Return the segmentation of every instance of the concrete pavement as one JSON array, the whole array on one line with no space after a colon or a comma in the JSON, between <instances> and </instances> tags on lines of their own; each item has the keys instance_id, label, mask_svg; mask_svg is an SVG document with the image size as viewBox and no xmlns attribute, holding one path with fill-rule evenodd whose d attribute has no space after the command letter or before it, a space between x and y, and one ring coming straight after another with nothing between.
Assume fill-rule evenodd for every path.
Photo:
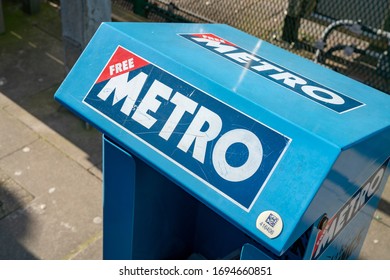
<instances>
[{"instance_id":1,"label":"concrete pavement","mask_svg":"<svg viewBox=\"0 0 390 280\"><path fill-rule=\"evenodd\" d=\"M0 36L0 259L102 259L101 135L93 128L86 129L85 123L54 101L53 95L65 76L59 12L54 8L44 4L39 14L27 17L16 4L6 4L4 8L6 33ZM389 182L371 225L360 256L361 259L390 259L390 186Z\"/></svg>"},{"instance_id":2,"label":"concrete pavement","mask_svg":"<svg viewBox=\"0 0 390 280\"><path fill-rule=\"evenodd\" d=\"M0 242L1 246L0 259L101 259L102 238L101 157L101 135L94 129L87 130L84 123L53 100L54 93L65 76L59 17L58 11L46 5L37 16L26 16L14 5L5 5L4 9L7 32L0 36L0 156Z\"/></svg>"}]
</instances>

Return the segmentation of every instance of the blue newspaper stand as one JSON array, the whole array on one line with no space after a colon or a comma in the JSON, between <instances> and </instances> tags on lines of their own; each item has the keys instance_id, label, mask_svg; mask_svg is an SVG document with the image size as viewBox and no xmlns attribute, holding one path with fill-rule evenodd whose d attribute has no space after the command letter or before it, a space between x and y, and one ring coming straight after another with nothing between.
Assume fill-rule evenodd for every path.
<instances>
[{"instance_id":1,"label":"blue newspaper stand","mask_svg":"<svg viewBox=\"0 0 390 280\"><path fill-rule=\"evenodd\" d=\"M226 25L210 24L103 23L55 95L57 100L103 132L104 222L103 255L105 259L325 259L357 258L389 173L390 139L390 97L371 88Z\"/></svg>"}]
</instances>

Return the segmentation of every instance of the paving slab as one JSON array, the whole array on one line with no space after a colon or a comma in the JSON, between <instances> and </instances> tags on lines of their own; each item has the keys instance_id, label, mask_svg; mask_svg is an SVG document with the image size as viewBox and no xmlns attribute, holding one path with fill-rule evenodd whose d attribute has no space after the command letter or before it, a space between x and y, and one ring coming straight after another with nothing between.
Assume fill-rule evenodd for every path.
<instances>
[{"instance_id":1,"label":"paving slab","mask_svg":"<svg viewBox=\"0 0 390 280\"><path fill-rule=\"evenodd\" d=\"M38 92L31 96L25 98L17 103L11 101L3 109L13 116L18 118L22 122L41 137L52 144L72 158L85 168L89 169L97 165L101 164L102 157L101 146L101 134L94 128L86 129L86 123L56 102L53 97L58 86L57 84L45 90Z\"/></svg>"},{"instance_id":2,"label":"paving slab","mask_svg":"<svg viewBox=\"0 0 390 280\"><path fill-rule=\"evenodd\" d=\"M389 260L390 246L389 237L390 227L376 220L373 220L370 226L370 228L365 240L360 254L359 259L374 260Z\"/></svg>"},{"instance_id":3,"label":"paving slab","mask_svg":"<svg viewBox=\"0 0 390 280\"><path fill-rule=\"evenodd\" d=\"M0 244L5 244L0 252L0 258L17 259L26 257L25 253L27 252L39 259L63 259L93 236L102 231L102 212L101 181L64 154L43 140L40 139L33 143L24 151L19 151L0 160L0 168L6 172L15 181L36 197L27 206L14 212L0 221Z\"/></svg>"},{"instance_id":4,"label":"paving slab","mask_svg":"<svg viewBox=\"0 0 390 280\"><path fill-rule=\"evenodd\" d=\"M25 125L16 118L12 116L0 108L0 158L4 157L4 156L9 154L38 139L38 135Z\"/></svg>"},{"instance_id":5,"label":"paving slab","mask_svg":"<svg viewBox=\"0 0 390 280\"><path fill-rule=\"evenodd\" d=\"M0 219L5 217L14 211L26 206L30 202L34 199L33 195L24 189L0 169Z\"/></svg>"},{"instance_id":6,"label":"paving slab","mask_svg":"<svg viewBox=\"0 0 390 280\"><path fill-rule=\"evenodd\" d=\"M88 240L86 241L77 248L76 253L71 254L65 259L80 260L102 260L103 256L103 247L102 236L102 232L97 232L99 233L94 236L93 236Z\"/></svg>"}]
</instances>

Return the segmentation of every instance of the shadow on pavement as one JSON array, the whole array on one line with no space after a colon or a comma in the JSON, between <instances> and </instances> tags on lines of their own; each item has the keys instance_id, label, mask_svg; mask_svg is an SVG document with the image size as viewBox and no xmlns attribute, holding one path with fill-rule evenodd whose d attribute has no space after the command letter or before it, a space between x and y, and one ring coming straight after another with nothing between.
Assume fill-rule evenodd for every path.
<instances>
[{"instance_id":1,"label":"shadow on pavement","mask_svg":"<svg viewBox=\"0 0 390 280\"><path fill-rule=\"evenodd\" d=\"M33 199L32 195L27 192L15 182L0 171L0 260L30 260L37 259L29 250L22 245L23 239L28 237L29 229L31 221L28 209L24 208L26 204ZM2 246L1 244L6 244L6 246Z\"/></svg>"},{"instance_id":2,"label":"shadow on pavement","mask_svg":"<svg viewBox=\"0 0 390 280\"><path fill-rule=\"evenodd\" d=\"M57 8L42 2L40 12L34 16L23 13L20 1L3 1L3 7L6 32L0 36L0 91L10 99L49 127L54 130L86 153L90 162L94 165L99 165L101 161L101 134L94 129L86 130L86 124L64 108L54 100L54 94L66 75L63 61L64 53L61 35L61 27L60 14Z\"/></svg>"}]
</instances>

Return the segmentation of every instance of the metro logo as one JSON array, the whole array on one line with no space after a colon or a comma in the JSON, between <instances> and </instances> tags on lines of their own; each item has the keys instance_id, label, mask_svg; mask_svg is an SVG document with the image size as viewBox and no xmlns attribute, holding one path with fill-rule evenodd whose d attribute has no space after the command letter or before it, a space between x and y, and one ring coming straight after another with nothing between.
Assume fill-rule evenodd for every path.
<instances>
[{"instance_id":1,"label":"metro logo","mask_svg":"<svg viewBox=\"0 0 390 280\"><path fill-rule=\"evenodd\" d=\"M320 231L317 235L312 254L312 259L318 259L322 254L335 239L338 235L367 203L376 193L380 186L390 159L389 157L382 165L361 187L339 210L328 222L325 229Z\"/></svg>"},{"instance_id":2,"label":"metro logo","mask_svg":"<svg viewBox=\"0 0 390 280\"><path fill-rule=\"evenodd\" d=\"M291 140L287 137L242 113L156 66L119 46L84 99L83 102L123 129L132 136L180 167L215 191L245 210L249 210L268 180Z\"/></svg>"},{"instance_id":3,"label":"metro logo","mask_svg":"<svg viewBox=\"0 0 390 280\"><path fill-rule=\"evenodd\" d=\"M283 67L265 58L252 53L232 43L213 34L208 33L204 34L177 34L186 39L216 54L271 81L296 93L325 107L337 113L344 113L365 105L361 102L335 91L320 84L301 75Z\"/></svg>"}]
</instances>

